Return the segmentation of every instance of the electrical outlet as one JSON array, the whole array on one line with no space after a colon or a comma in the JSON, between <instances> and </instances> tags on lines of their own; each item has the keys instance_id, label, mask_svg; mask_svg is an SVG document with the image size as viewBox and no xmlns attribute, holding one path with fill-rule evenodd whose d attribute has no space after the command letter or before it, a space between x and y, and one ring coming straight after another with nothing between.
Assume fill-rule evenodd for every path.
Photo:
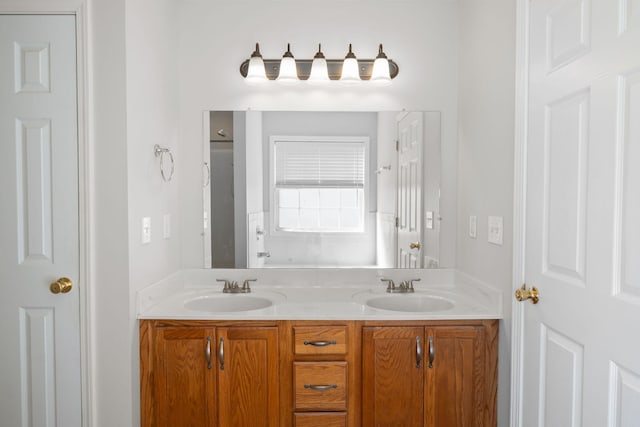
<instances>
[{"instance_id":1,"label":"electrical outlet","mask_svg":"<svg viewBox=\"0 0 640 427\"><path fill-rule=\"evenodd\" d=\"M473 239L477 239L477 218L474 214L469 217L469 237Z\"/></svg>"},{"instance_id":2,"label":"electrical outlet","mask_svg":"<svg viewBox=\"0 0 640 427\"><path fill-rule=\"evenodd\" d=\"M488 216L488 242L498 245L503 245L503 217L499 216Z\"/></svg>"},{"instance_id":3,"label":"electrical outlet","mask_svg":"<svg viewBox=\"0 0 640 427\"><path fill-rule=\"evenodd\" d=\"M171 236L171 218L170 214L165 214L163 217L163 239L169 239Z\"/></svg>"},{"instance_id":4,"label":"electrical outlet","mask_svg":"<svg viewBox=\"0 0 640 427\"><path fill-rule=\"evenodd\" d=\"M151 218L149 217L143 217L142 220L142 242L143 244L147 244L151 242Z\"/></svg>"}]
</instances>

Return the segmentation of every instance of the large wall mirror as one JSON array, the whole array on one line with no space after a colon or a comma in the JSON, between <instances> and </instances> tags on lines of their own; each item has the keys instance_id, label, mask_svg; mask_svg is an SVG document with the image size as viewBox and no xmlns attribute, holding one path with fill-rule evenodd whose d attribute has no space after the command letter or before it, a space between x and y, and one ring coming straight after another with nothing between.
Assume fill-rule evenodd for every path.
<instances>
[{"instance_id":1,"label":"large wall mirror","mask_svg":"<svg viewBox=\"0 0 640 427\"><path fill-rule=\"evenodd\" d=\"M439 112L320 112L262 111L212 111L205 115L205 155L209 172L203 192L205 219L204 265L215 268L297 268L312 267L433 268L444 267L440 256L441 246L454 239L443 235L441 225L441 118Z\"/></svg>"}]
</instances>

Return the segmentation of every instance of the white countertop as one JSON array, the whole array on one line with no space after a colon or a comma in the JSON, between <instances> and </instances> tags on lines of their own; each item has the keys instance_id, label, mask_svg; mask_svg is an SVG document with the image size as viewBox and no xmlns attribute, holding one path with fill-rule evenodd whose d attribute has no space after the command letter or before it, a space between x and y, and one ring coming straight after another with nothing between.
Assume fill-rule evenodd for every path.
<instances>
[{"instance_id":1,"label":"white countertop","mask_svg":"<svg viewBox=\"0 0 640 427\"><path fill-rule=\"evenodd\" d=\"M444 320L467 319L502 319L502 294L493 288L455 270L440 270L310 269L269 269L265 270L181 270L137 293L138 319L242 320ZM430 301L445 301L448 308L432 311L400 311L372 308L366 304L369 299L391 296L402 299L431 297ZM186 303L194 300L215 299L217 303L223 301L231 304L245 297L267 298L271 303L269 307L246 311L209 311L190 309ZM386 285L380 282L381 277L391 278L397 283L406 280L420 278L415 284L415 293L399 294L386 294ZM215 279L236 280L241 283L248 278L259 280L251 283L252 292L248 294L222 294L222 284Z\"/></svg>"}]
</instances>

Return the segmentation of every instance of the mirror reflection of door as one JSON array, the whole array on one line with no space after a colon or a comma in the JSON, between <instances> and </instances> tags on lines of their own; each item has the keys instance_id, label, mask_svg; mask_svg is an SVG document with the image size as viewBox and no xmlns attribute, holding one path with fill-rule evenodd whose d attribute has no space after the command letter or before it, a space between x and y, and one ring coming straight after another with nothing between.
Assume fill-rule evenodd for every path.
<instances>
[{"instance_id":1,"label":"mirror reflection of door","mask_svg":"<svg viewBox=\"0 0 640 427\"><path fill-rule=\"evenodd\" d=\"M397 247L398 253L397 268L421 268L422 228L422 157L423 133L423 113L413 112L400 115L398 122L398 159L397 202L397 236L398 242Z\"/></svg>"},{"instance_id":2,"label":"mirror reflection of door","mask_svg":"<svg viewBox=\"0 0 640 427\"><path fill-rule=\"evenodd\" d=\"M211 127L210 140L211 188L211 240L212 268L235 268L235 262L234 208L233 137L233 111L216 111L211 113L210 122Z\"/></svg>"}]
</instances>

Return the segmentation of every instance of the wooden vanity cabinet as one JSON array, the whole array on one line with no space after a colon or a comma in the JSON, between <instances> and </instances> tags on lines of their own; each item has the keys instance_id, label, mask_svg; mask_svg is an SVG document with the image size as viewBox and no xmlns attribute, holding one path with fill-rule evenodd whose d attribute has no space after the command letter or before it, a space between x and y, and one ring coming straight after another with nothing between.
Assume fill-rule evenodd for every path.
<instances>
[{"instance_id":1,"label":"wooden vanity cabinet","mask_svg":"<svg viewBox=\"0 0 640 427\"><path fill-rule=\"evenodd\" d=\"M278 328L273 324L235 324L227 322L215 323L203 321L169 321L141 320L140 324L141 386L141 425L145 427L178 427L182 426L209 427L256 426L279 427L279 399Z\"/></svg>"},{"instance_id":2,"label":"wooden vanity cabinet","mask_svg":"<svg viewBox=\"0 0 640 427\"><path fill-rule=\"evenodd\" d=\"M143 427L314 427L443 426L496 427L497 365L497 320L431 321L213 321L140 320L141 418Z\"/></svg>"},{"instance_id":3,"label":"wooden vanity cabinet","mask_svg":"<svg viewBox=\"0 0 640 427\"><path fill-rule=\"evenodd\" d=\"M492 427L496 425L497 359L497 320L485 321L443 321L418 323L397 322L393 325L371 322L363 328L362 364L362 426L431 426L435 427L446 426Z\"/></svg>"}]
</instances>

